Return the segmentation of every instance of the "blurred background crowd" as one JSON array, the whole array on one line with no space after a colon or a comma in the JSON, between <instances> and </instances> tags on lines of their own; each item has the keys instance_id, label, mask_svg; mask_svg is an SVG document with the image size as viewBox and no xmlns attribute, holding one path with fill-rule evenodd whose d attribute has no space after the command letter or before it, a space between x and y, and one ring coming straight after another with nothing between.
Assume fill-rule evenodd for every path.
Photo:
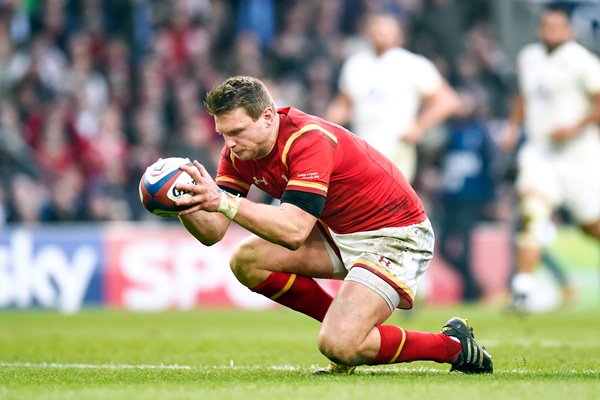
<instances>
[{"instance_id":1,"label":"blurred background crowd","mask_svg":"<svg viewBox=\"0 0 600 400\"><path fill-rule=\"evenodd\" d=\"M454 87L469 92L474 100L473 116L493 132L506 115L509 95L515 84L511 60L504 55L496 40L489 1L466 2L453 0L315 0L293 1L259 0L128 0L2 0L0 4L0 224L52 222L138 220L155 218L140 207L137 182L147 166L161 156L181 156L199 160L214 174L222 142L212 127L212 120L203 110L202 101L206 91L229 75L243 74L255 76L267 81L279 106L291 105L317 115L323 115L336 90L338 71L346 57L365 45L361 34L361 17L370 10L384 7L397 15L406 30L405 48L430 58ZM434 208L440 177L440 147L446 127L420 144L421 164L415 185Z\"/></svg>"},{"instance_id":2,"label":"blurred background crowd","mask_svg":"<svg viewBox=\"0 0 600 400\"><path fill-rule=\"evenodd\" d=\"M201 103L207 90L230 75L243 74L261 78L269 84L278 106L292 105L312 114L323 115L336 91L337 79L343 60L365 45L361 33L361 17L371 10L385 8L399 17L405 29L405 47L432 60L454 88L471 100L467 118L494 139L506 117L515 85L514 63L498 43L492 0L469 1L447 0L318 0L288 1L266 0L44 0L1 0L0 5L0 224L155 219L139 203L138 182L145 168L160 157L177 156L200 160L214 175L222 143ZM434 216L447 186L444 156L448 134L465 125L452 120L430 133L419 146L420 164L415 184ZM493 146L482 155L487 179L480 182L481 201L489 203L490 219L512 218L510 158Z\"/></svg>"}]
</instances>

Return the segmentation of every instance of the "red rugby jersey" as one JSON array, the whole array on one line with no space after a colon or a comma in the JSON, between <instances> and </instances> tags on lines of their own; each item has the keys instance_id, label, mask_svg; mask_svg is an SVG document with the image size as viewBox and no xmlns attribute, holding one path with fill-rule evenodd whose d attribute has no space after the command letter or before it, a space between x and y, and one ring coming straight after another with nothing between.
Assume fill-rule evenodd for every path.
<instances>
[{"instance_id":1,"label":"red rugby jersey","mask_svg":"<svg viewBox=\"0 0 600 400\"><path fill-rule=\"evenodd\" d=\"M394 164L363 140L342 127L291 107L278 109L280 124L277 142L271 152L264 158L257 160L242 161L234 157L228 148L224 147L216 179L217 184L247 194L252 184L279 200L286 190L304 191L325 196L326 200L320 219L336 233L348 233L374 230L386 227L401 227L421 222L426 219L426 214L422 203L415 192Z\"/></svg>"}]
</instances>

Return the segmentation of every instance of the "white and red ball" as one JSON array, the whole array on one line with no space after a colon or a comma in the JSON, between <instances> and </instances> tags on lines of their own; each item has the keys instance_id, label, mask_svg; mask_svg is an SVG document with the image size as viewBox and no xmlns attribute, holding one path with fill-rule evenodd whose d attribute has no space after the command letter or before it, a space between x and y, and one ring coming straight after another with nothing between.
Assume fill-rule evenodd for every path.
<instances>
[{"instance_id":1,"label":"white and red ball","mask_svg":"<svg viewBox=\"0 0 600 400\"><path fill-rule=\"evenodd\" d=\"M192 177L187 173L179 168L181 165L190 164L189 158L173 157L160 159L147 168L140 181L139 188L140 199L144 207L153 214L163 217L177 216L178 212L186 208L175 205L175 200L191 196L189 192L179 190L175 186L179 183L195 183Z\"/></svg>"}]
</instances>

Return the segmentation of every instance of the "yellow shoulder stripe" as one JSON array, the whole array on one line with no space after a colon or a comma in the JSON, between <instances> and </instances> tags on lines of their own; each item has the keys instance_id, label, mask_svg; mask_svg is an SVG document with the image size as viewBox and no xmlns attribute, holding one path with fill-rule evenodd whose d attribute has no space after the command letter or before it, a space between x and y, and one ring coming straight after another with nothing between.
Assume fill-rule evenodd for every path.
<instances>
[{"instance_id":1,"label":"yellow shoulder stripe","mask_svg":"<svg viewBox=\"0 0 600 400\"><path fill-rule=\"evenodd\" d=\"M296 180L291 180L288 182L288 186L291 185L307 187L321 190L322 191L326 192L328 191L328 187L322 184L315 182L311 182Z\"/></svg>"},{"instance_id":2,"label":"yellow shoulder stripe","mask_svg":"<svg viewBox=\"0 0 600 400\"><path fill-rule=\"evenodd\" d=\"M250 185L249 185L246 183L230 177L224 176L218 176L216 180L217 181L223 181L232 183L245 189L248 190L250 189Z\"/></svg>"},{"instance_id":3,"label":"yellow shoulder stripe","mask_svg":"<svg viewBox=\"0 0 600 400\"><path fill-rule=\"evenodd\" d=\"M308 124L301 128L301 129L290 136L285 145L282 154L282 161L286 168L288 167L287 162L287 155L292 144L296 139L304 133L311 130L319 130L337 144L338 140L336 136L327 130L320 126L316 124Z\"/></svg>"}]
</instances>

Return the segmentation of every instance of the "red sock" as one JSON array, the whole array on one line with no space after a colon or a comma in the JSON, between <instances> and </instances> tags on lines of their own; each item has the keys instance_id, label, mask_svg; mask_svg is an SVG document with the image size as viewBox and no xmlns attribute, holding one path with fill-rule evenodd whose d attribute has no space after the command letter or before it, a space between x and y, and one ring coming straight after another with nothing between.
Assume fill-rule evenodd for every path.
<instances>
[{"instance_id":1,"label":"red sock","mask_svg":"<svg viewBox=\"0 0 600 400\"><path fill-rule=\"evenodd\" d=\"M370 363L371 365L396 363L423 360L435 361L441 363L448 362L460 353L462 347L460 343L441 333L420 332L404 330L404 329L396 326L386 325L381 325L377 326L381 337L381 344L379 352L375 359Z\"/></svg>"},{"instance_id":2,"label":"red sock","mask_svg":"<svg viewBox=\"0 0 600 400\"><path fill-rule=\"evenodd\" d=\"M250 290L263 295L283 305L300 312L322 322L325 315L333 299L316 281L303 275L299 275L279 272L272 272L265 281Z\"/></svg>"}]
</instances>

